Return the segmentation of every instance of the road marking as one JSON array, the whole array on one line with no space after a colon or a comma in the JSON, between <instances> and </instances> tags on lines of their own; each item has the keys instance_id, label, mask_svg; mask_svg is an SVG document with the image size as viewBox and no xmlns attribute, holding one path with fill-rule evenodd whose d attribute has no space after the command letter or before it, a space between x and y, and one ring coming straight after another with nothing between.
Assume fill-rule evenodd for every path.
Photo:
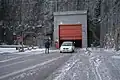
<instances>
[{"instance_id":1,"label":"road marking","mask_svg":"<svg viewBox=\"0 0 120 80\"><path fill-rule=\"evenodd\" d=\"M12 60L19 59L19 58L27 57L32 55L20 56L20 57L10 58L10 59L2 60L2 61L0 61L0 63L7 62ZM33 55L33 54L32 54Z\"/></svg>"},{"instance_id":2,"label":"road marking","mask_svg":"<svg viewBox=\"0 0 120 80\"><path fill-rule=\"evenodd\" d=\"M23 56L12 58L0 61L0 63L6 62L17 59L25 57L28 57L32 55L37 55L35 54L31 54L29 55ZM31 51L30 53L32 53ZM41 52L40 54L42 54Z\"/></svg>"},{"instance_id":3,"label":"road marking","mask_svg":"<svg viewBox=\"0 0 120 80\"><path fill-rule=\"evenodd\" d=\"M14 63L2 66L0 66L0 68L11 66L17 64L25 62L35 60L33 59L27 59L29 60L25 60L18 62Z\"/></svg>"},{"instance_id":4,"label":"road marking","mask_svg":"<svg viewBox=\"0 0 120 80\"><path fill-rule=\"evenodd\" d=\"M37 64L37 65L26 68L22 69L18 71L14 72L1 76L0 75L0 79L3 79L14 75L17 74L24 72L28 70L34 69L34 68L42 66L49 63L59 59L60 58L65 57L63 56L59 56L61 57L54 58L50 60L48 60L40 64Z\"/></svg>"}]
</instances>

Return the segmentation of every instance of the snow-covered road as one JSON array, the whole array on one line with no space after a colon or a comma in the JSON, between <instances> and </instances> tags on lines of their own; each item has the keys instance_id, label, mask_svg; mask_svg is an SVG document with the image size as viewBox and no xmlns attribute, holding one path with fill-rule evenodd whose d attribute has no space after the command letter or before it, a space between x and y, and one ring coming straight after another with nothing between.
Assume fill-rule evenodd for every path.
<instances>
[{"instance_id":1,"label":"snow-covered road","mask_svg":"<svg viewBox=\"0 0 120 80\"><path fill-rule=\"evenodd\" d=\"M7 80L5 79L12 80L120 80L120 51L116 52L112 49L107 50L101 49L93 49L95 50L89 49L88 51L84 51L87 49L77 49L77 53L71 54L61 54L60 55L59 50L51 50L50 53L52 54L43 54L44 50L45 49L37 49L35 50L34 50L16 53L16 52L8 54L5 53L4 56L1 52L0 57L0 71L1 71L0 75L0 79L3 80ZM7 56L10 56L6 58L3 58Z\"/></svg>"},{"instance_id":2,"label":"snow-covered road","mask_svg":"<svg viewBox=\"0 0 120 80\"><path fill-rule=\"evenodd\" d=\"M80 51L67 62L66 61L65 65L60 68L50 76L46 79L49 80L120 80L120 55L119 55L113 52L116 52L111 49L109 50L99 50L101 49L90 51L89 53L87 52L83 49Z\"/></svg>"},{"instance_id":3,"label":"snow-covered road","mask_svg":"<svg viewBox=\"0 0 120 80\"><path fill-rule=\"evenodd\" d=\"M22 52L16 53L3 53L5 54L1 53L0 56L0 80L43 80L47 77L52 73L72 56L71 54L66 54L64 55L59 53L58 50L50 50L50 53L48 54L44 54L44 49L37 49L35 50L27 51L20 53ZM8 58L5 58L6 57Z\"/></svg>"}]
</instances>

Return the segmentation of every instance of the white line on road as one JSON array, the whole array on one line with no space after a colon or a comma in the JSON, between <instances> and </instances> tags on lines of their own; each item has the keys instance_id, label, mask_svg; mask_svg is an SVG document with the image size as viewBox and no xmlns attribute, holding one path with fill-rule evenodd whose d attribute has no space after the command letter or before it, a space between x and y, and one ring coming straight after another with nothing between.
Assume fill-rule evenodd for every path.
<instances>
[{"instance_id":1,"label":"white line on road","mask_svg":"<svg viewBox=\"0 0 120 80\"><path fill-rule=\"evenodd\" d=\"M35 60L33 59L30 59L26 60L14 63L2 66L0 66L0 68L11 66L17 64L19 64L25 62Z\"/></svg>"},{"instance_id":2,"label":"white line on road","mask_svg":"<svg viewBox=\"0 0 120 80\"><path fill-rule=\"evenodd\" d=\"M49 63L59 59L60 58L65 57L63 56L59 56L61 57L54 58L50 60L48 60L40 64L37 64L37 65L26 68L22 69L18 71L14 72L1 76L0 75L0 79L3 79L14 75L17 74L24 72L28 70L34 69L34 68L42 66Z\"/></svg>"},{"instance_id":3,"label":"white line on road","mask_svg":"<svg viewBox=\"0 0 120 80\"><path fill-rule=\"evenodd\" d=\"M31 54L29 55L23 56L12 58L0 61L0 63L6 62L17 59L25 57L28 57L32 55L36 55L35 54ZM31 53L31 52L30 51L30 53ZM41 52L41 54L42 54L42 53Z\"/></svg>"},{"instance_id":4,"label":"white line on road","mask_svg":"<svg viewBox=\"0 0 120 80\"><path fill-rule=\"evenodd\" d=\"M0 63L7 62L12 60L19 59L19 58L27 57L32 55L20 56L20 57L10 58L10 59L2 60L2 61L0 61ZM33 54L32 54L33 55Z\"/></svg>"}]
</instances>

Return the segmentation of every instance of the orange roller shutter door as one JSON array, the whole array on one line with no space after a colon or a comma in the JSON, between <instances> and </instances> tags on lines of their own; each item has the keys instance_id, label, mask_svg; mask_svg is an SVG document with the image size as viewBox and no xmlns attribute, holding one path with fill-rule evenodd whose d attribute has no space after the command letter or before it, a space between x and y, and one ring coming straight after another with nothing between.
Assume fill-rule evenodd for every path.
<instances>
[{"instance_id":1,"label":"orange roller shutter door","mask_svg":"<svg viewBox=\"0 0 120 80\"><path fill-rule=\"evenodd\" d=\"M81 40L82 38L82 25L80 24L71 24L73 25L69 24L71 25L59 25L59 34L60 40Z\"/></svg>"}]
</instances>

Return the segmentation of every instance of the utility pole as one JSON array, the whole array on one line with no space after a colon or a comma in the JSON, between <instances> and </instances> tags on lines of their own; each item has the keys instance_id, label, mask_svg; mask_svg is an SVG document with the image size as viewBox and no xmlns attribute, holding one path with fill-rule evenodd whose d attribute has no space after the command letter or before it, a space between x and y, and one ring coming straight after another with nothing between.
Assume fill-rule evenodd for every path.
<instances>
[{"instance_id":1,"label":"utility pole","mask_svg":"<svg viewBox=\"0 0 120 80\"><path fill-rule=\"evenodd\" d=\"M21 0L20 5L20 23L21 27L23 27L22 22L22 3L23 5L22 1L23 0ZM23 29L21 32L22 41L21 46L22 44L22 50L20 51L24 52L23 41Z\"/></svg>"}]
</instances>

